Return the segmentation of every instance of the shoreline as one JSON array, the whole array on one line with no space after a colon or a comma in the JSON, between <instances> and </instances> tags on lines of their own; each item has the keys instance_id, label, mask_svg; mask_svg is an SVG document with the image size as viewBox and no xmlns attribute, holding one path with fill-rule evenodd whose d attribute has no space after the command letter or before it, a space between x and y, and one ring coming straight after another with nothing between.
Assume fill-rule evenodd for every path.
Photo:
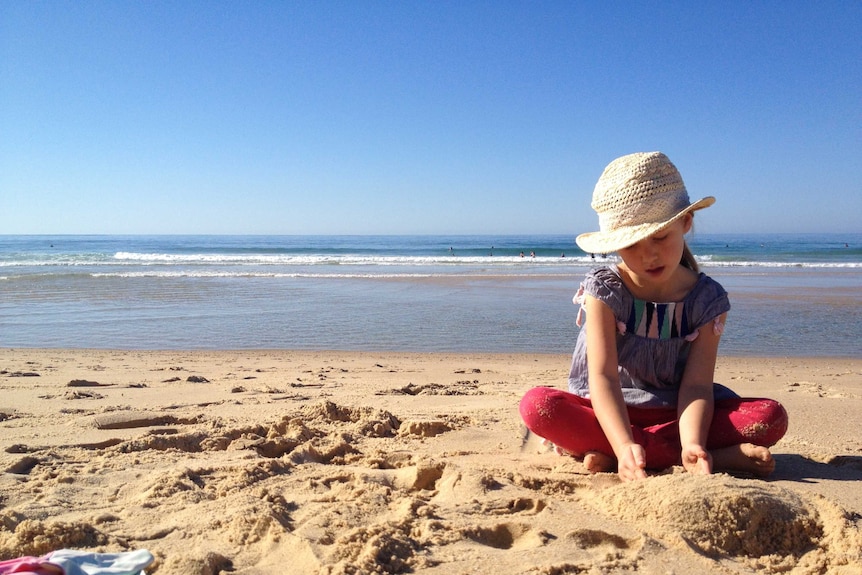
<instances>
[{"instance_id":1,"label":"shoreline","mask_svg":"<svg viewBox=\"0 0 862 575\"><path fill-rule=\"evenodd\" d=\"M502 572L536 575L596 570L665 573L669 564L683 572L719 570L728 573L853 573L862 565L862 495L857 488L862 472L858 425L862 402L862 358L719 357L715 379L745 396L771 397L782 402L790 413L790 430L773 449L778 469L767 482L722 474L695 478L674 467L637 485L618 483L615 474L587 475L578 461L553 454L525 433L516 410L521 395L536 384L565 388L570 356L563 354L260 350L136 350L0 348L0 560L69 547L108 552L146 547L157 559L149 574L207 575L230 566L237 574L264 575L288 564L305 573L406 572L458 575L493 564ZM763 523L749 513L771 517Z\"/></svg>"},{"instance_id":2,"label":"shoreline","mask_svg":"<svg viewBox=\"0 0 862 575\"><path fill-rule=\"evenodd\" d=\"M241 348L149 348L131 347L127 348L117 347L50 347L6 346L0 345L0 356L4 353L56 352L65 353L123 353L146 354L198 354L205 355L258 353L263 354L281 353L295 355L317 355L321 354L346 355L422 356L483 357L514 357L565 358L568 363L571 359L571 352L565 353L554 352L492 351L419 351L387 349L288 348L262 348L255 347ZM814 355L810 356L801 354L781 355L723 353L719 350L718 361L719 367L723 360L768 361L836 361L862 364L862 358L851 356Z\"/></svg>"}]
</instances>

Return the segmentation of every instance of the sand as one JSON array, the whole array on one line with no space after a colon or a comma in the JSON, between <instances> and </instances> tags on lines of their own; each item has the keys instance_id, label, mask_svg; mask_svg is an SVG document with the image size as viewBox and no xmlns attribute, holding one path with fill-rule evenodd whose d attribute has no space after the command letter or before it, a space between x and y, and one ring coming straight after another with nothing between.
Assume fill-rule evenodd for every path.
<instances>
[{"instance_id":1,"label":"sand","mask_svg":"<svg viewBox=\"0 0 862 575\"><path fill-rule=\"evenodd\" d=\"M778 469L768 481L726 475L692 476L676 467L636 483L621 484L614 474L588 475L577 460L557 455L526 434L516 412L521 393L534 385L564 386L569 362L566 356L255 351L215 352L157 352L0 349L0 560L68 548L107 552L147 548L157 558L147 573L158 575L419 573L447 575L474 573L549 575L576 573L723 573L862 574L862 415L862 359L721 358L716 378L744 395L782 400L790 415L790 432L774 449Z\"/></svg>"}]
</instances>

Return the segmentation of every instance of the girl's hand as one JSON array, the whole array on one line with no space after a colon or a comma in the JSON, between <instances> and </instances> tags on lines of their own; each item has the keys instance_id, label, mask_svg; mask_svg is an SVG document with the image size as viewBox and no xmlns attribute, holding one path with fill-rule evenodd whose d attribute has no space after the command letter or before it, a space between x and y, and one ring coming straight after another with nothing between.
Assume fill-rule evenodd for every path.
<instances>
[{"instance_id":1,"label":"girl's hand","mask_svg":"<svg viewBox=\"0 0 862 575\"><path fill-rule=\"evenodd\" d=\"M712 473L712 458L708 451L699 445L688 445L683 448L681 456L683 466L689 473L707 475Z\"/></svg>"},{"instance_id":2,"label":"girl's hand","mask_svg":"<svg viewBox=\"0 0 862 575\"><path fill-rule=\"evenodd\" d=\"M632 443L625 446L622 450L618 459L618 474L621 480L625 481L629 481L646 478L645 468L646 464L645 451L640 444Z\"/></svg>"}]
</instances>

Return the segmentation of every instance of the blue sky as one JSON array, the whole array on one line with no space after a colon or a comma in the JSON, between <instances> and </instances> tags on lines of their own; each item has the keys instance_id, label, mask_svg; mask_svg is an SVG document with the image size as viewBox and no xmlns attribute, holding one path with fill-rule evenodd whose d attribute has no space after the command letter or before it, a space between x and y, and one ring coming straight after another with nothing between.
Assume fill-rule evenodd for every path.
<instances>
[{"instance_id":1,"label":"blue sky","mask_svg":"<svg viewBox=\"0 0 862 575\"><path fill-rule=\"evenodd\" d=\"M93 233L434 234L581 233L598 227L589 203L594 184L608 161L634 151L664 150L679 167L693 199L713 194L719 201L696 218L698 232L862 232L862 4L858 2L366 2L29 2L11 0L0 3L0 233Z\"/></svg>"}]
</instances>

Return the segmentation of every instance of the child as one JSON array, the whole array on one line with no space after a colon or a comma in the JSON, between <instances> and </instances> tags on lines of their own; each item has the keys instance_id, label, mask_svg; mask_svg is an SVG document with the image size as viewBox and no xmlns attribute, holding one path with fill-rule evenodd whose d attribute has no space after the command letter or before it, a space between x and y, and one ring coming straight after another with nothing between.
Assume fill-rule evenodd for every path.
<instances>
[{"instance_id":1,"label":"child","mask_svg":"<svg viewBox=\"0 0 862 575\"><path fill-rule=\"evenodd\" d=\"M693 212L714 204L713 196L691 203L678 170L663 153L656 152L625 155L607 166L596 185L591 204L598 214L601 231L579 235L575 242L587 253L619 253L619 264L590 271L574 300L587 318L576 342L567 392L544 387L531 389L520 402L520 413L528 429L582 460L591 473L616 470L623 481L646 477L645 469L661 469L680 464L689 472L707 474L717 471L744 472L765 478L776 466L768 449L785 434L788 416L780 403L766 399L743 399L714 381L717 348L730 305L725 291L719 284L700 272L683 236L692 228Z\"/></svg>"}]
</instances>

